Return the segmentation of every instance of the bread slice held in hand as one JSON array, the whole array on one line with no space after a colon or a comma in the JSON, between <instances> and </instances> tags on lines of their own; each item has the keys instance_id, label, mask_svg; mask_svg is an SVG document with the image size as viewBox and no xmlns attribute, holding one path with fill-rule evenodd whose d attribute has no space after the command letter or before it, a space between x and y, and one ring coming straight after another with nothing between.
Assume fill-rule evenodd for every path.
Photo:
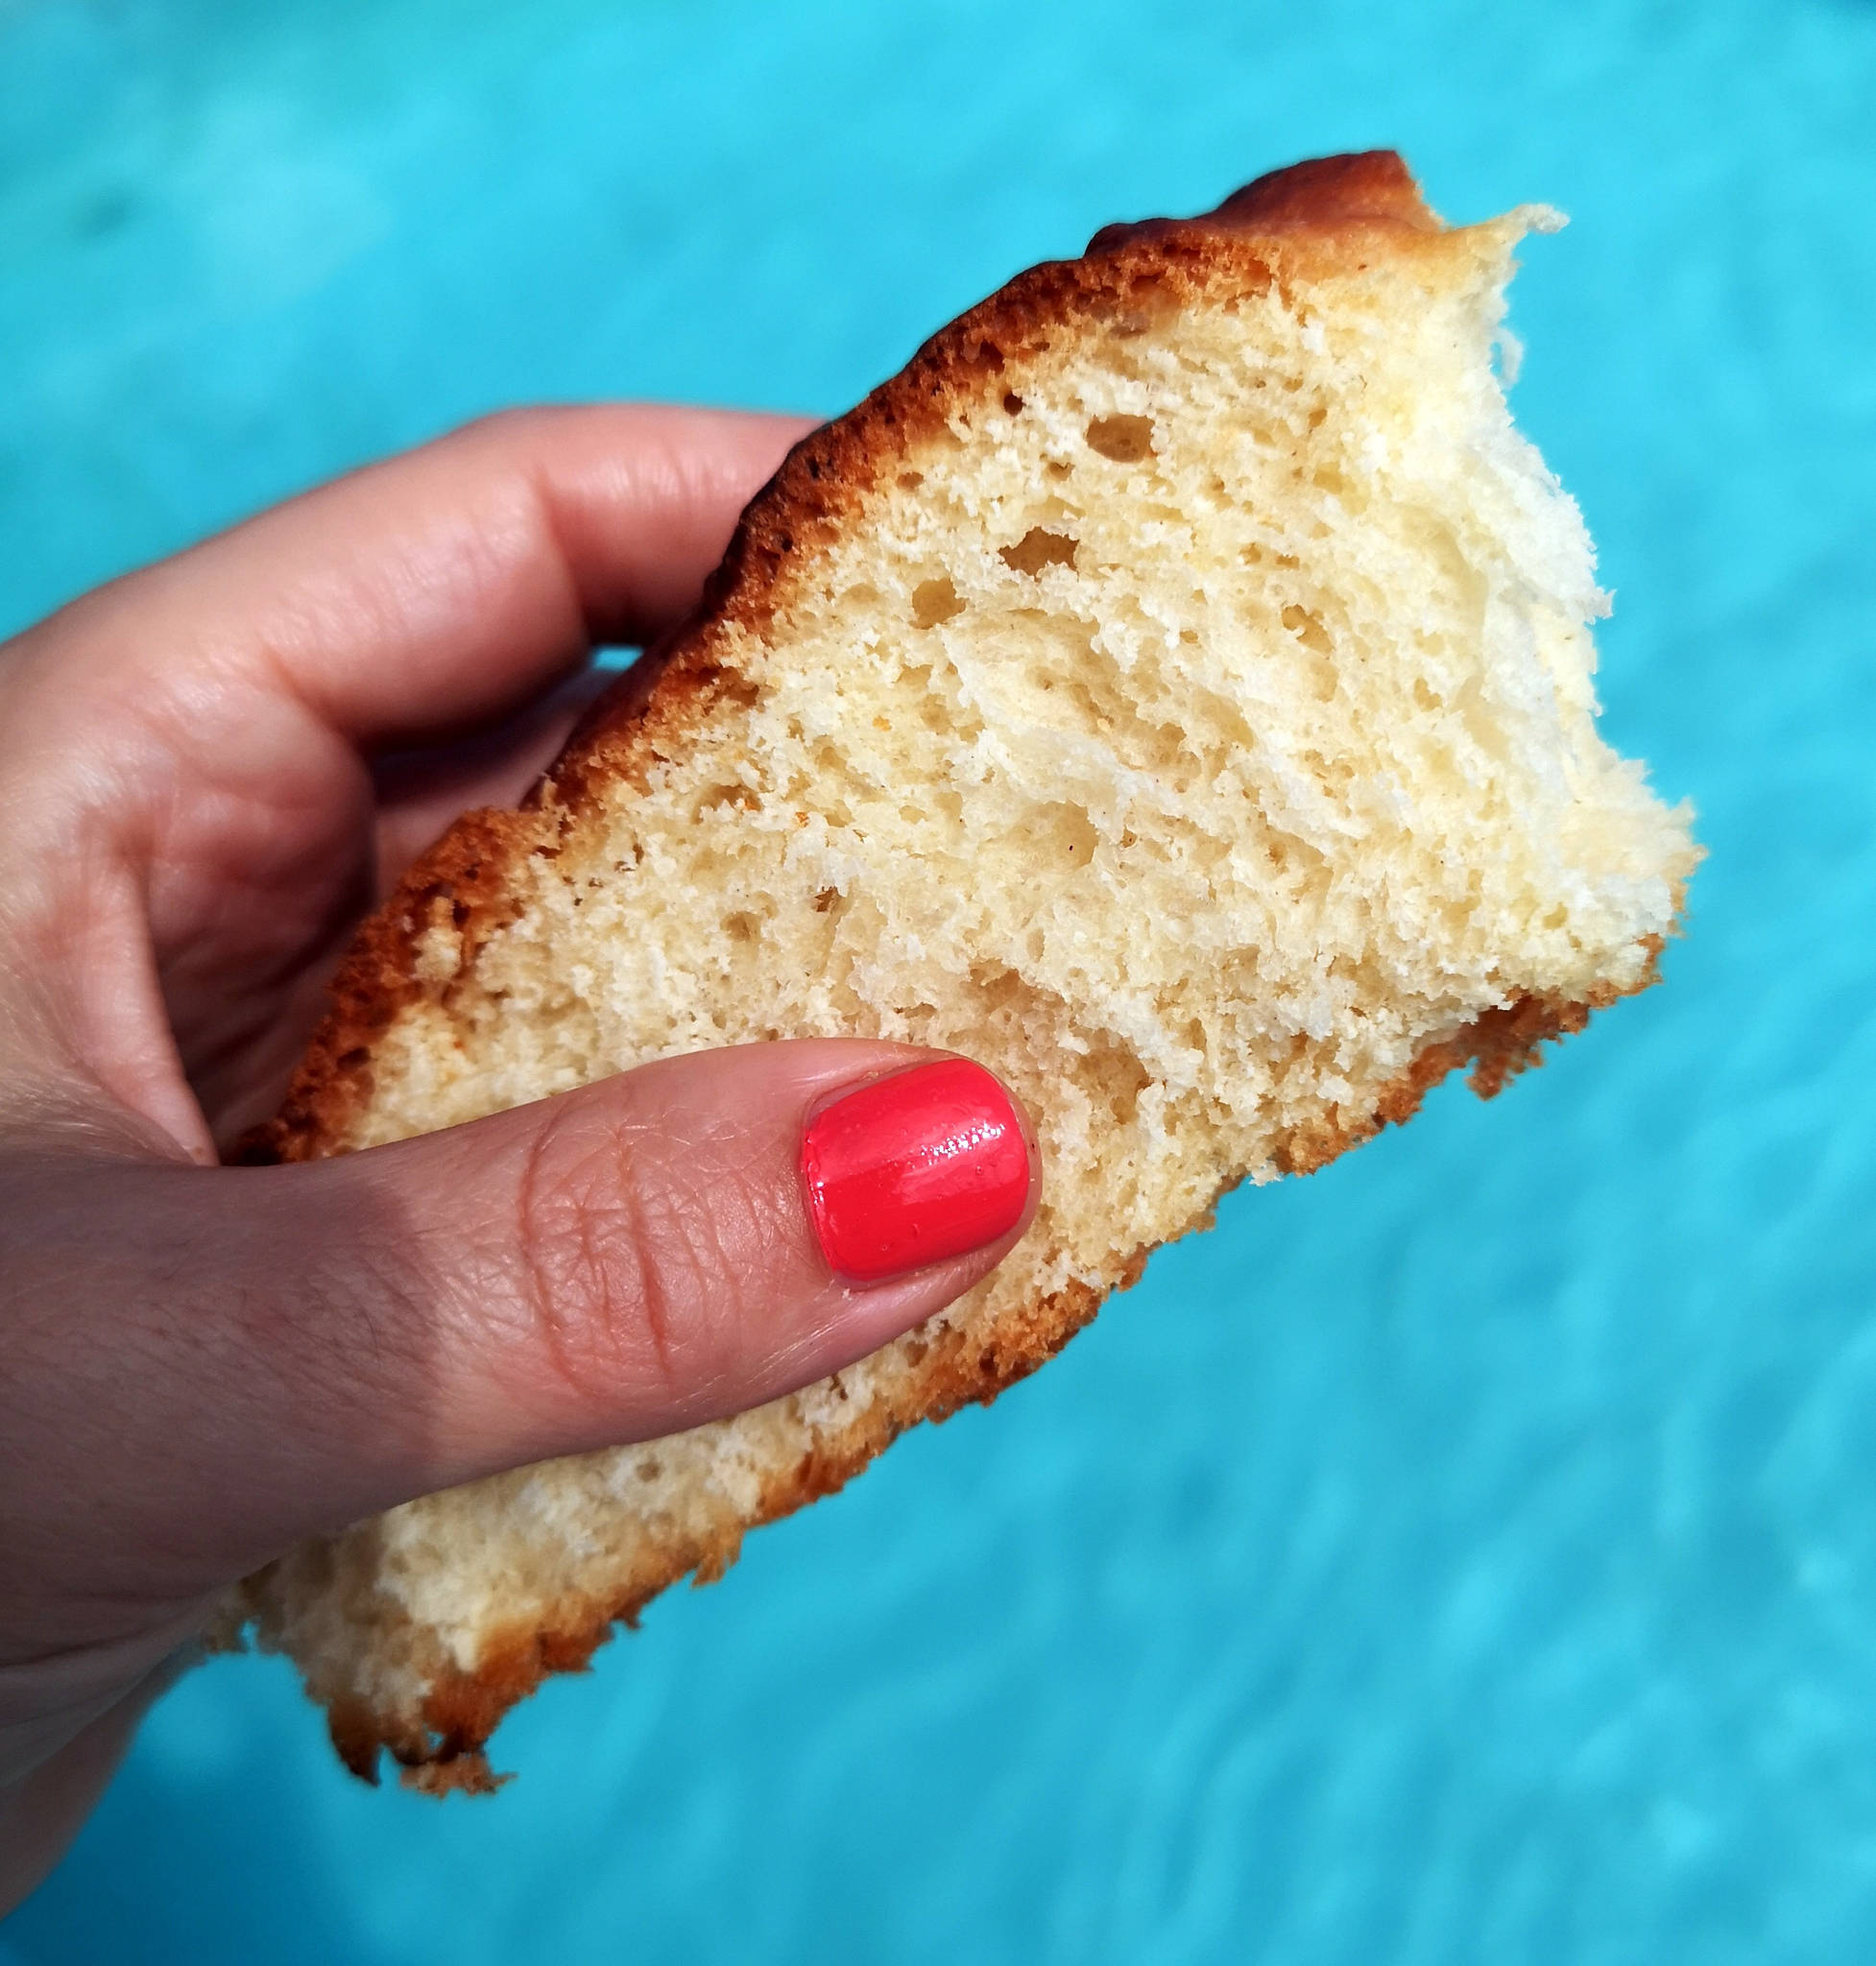
<instances>
[{"instance_id":1,"label":"bread slice held in hand","mask_svg":"<svg viewBox=\"0 0 1876 1966\"><path fill-rule=\"evenodd\" d=\"M337 1154L467 1120L677 1051L786 1037L863 1034L954 1049L1000 1073L1036 1118L1046 1175L1040 1215L1013 1256L951 1309L842 1375L736 1419L435 1495L289 1555L245 1584L236 1613L298 1662L349 1764L369 1774L384 1747L434 1787L486 1783L482 1748L504 1709L686 1572L720 1573L747 1530L838 1486L909 1425L993 1395L1055 1352L1160 1243L1201 1226L1223 1187L1311 1169L1413 1111L1431 1084L1464 1064L1490 1094L1548 1039L1650 981L1696 856L1687 827L1596 733L1591 621L1605 610L1579 514L1510 422L1495 361L1513 247L1545 209L1450 230L1431 215L1397 157L1381 153L1306 164L1257 181L1204 219L1109 228L1081 259L1034 268L950 326L853 413L806 439L749 510L700 613L591 718L522 811L472 814L422 860L365 933L266 1147L282 1160Z\"/></svg>"}]
</instances>

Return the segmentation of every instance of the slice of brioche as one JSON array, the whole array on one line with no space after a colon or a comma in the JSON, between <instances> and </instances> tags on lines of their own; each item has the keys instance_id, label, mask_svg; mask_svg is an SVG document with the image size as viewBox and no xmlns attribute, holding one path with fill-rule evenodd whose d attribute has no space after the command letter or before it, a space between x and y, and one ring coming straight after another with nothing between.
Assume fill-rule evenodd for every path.
<instances>
[{"instance_id":1,"label":"slice of brioche","mask_svg":"<svg viewBox=\"0 0 1876 1966\"><path fill-rule=\"evenodd\" d=\"M1034 268L948 327L856 410L803 442L749 510L699 615L591 718L523 809L463 819L366 927L266 1149L283 1160L344 1152L476 1117L675 1051L798 1035L863 1034L954 1048L1001 1073L1037 1118L1046 1169L1043 1210L1020 1249L966 1300L834 1380L676 1438L531 1469L419 1501L289 1555L248 1582L233 1613L297 1660L349 1765L370 1774L383 1746L434 1787L486 1784L481 1748L504 1710L685 1573L720 1574L746 1530L838 1487L906 1427L997 1393L1059 1349L1159 1243L1201 1225L1226 1186L1313 1168L1415 1109L1430 1085L1466 1062L1488 1095L1547 1039L1650 980L1696 855L1687 827L1595 732L1590 620L1605 611L1579 513L1510 423L1494 362L1513 246L1548 210L1449 230L1429 212L1398 157L1383 153L1306 164L1257 181L1206 218L1108 229L1080 260Z\"/></svg>"}]
</instances>

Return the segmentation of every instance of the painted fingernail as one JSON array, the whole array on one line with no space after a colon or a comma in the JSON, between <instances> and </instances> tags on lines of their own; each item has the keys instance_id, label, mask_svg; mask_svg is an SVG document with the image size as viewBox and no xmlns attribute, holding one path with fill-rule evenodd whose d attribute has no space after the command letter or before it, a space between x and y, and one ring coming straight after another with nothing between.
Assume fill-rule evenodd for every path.
<instances>
[{"instance_id":1,"label":"painted fingernail","mask_svg":"<svg viewBox=\"0 0 1876 1966\"><path fill-rule=\"evenodd\" d=\"M884 1280L978 1248L1007 1233L1022 1216L1031 1182L1030 1154L1016 1109L1000 1083L988 1070L962 1059L933 1062L878 1080L837 1099L811 1117L803 1137L801 1165L811 1219L828 1262L839 1275L860 1283Z\"/></svg>"}]
</instances>

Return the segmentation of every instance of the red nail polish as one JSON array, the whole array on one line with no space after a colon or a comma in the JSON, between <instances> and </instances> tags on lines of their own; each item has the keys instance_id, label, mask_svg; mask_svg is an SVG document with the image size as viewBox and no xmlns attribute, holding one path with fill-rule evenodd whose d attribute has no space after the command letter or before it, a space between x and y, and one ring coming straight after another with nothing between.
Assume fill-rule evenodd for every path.
<instances>
[{"instance_id":1,"label":"red nail polish","mask_svg":"<svg viewBox=\"0 0 1876 1966\"><path fill-rule=\"evenodd\" d=\"M813 1116L803 1135L801 1166L816 1234L830 1266L843 1277L861 1282L880 1281L975 1249L1005 1234L1022 1216L1031 1181L1027 1143L1010 1098L994 1075L966 1060L944 1060L893 1074L840 1097Z\"/></svg>"}]
</instances>

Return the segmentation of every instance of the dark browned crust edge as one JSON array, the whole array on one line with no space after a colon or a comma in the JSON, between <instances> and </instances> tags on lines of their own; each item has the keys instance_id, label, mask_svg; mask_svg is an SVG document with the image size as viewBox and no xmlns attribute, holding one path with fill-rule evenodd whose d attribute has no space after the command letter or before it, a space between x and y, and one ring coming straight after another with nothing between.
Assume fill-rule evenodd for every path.
<instances>
[{"instance_id":1,"label":"dark browned crust edge","mask_svg":"<svg viewBox=\"0 0 1876 1966\"><path fill-rule=\"evenodd\" d=\"M463 936L466 962L517 909L509 873L531 854L548 854L607 783L640 782L660 760L676 755L710 717L749 702L750 688L721 652L726 626L760 633L783 604L799 568L836 534L881 471L961 410L1001 397L1003 369L1043 348L1068 318L1128 316L1175 305L1221 280L1253 293L1364 264L1368 254L1415 252L1447 236L1397 155L1378 152L1310 161L1255 180L1198 220L1153 220L1103 229L1081 259L1036 266L944 328L854 410L803 439L748 508L695 612L590 710L520 810L470 812L411 868L385 905L364 924L333 985L331 1008L310 1043L277 1117L244 1139L234 1158L258 1163L306 1160L340 1150L371 1091L372 1047L399 1013L426 993L416 963L421 936L436 923ZM1102 1287L1080 1283L1008 1316L974 1342L950 1326L930 1340L913 1377L769 1482L752 1518L729 1532L668 1545L613 1597L565 1597L548 1624L519 1623L489 1640L474 1671L437 1665L417 1720L344 1697L328 1703L331 1738L349 1769L373 1783L384 1751L403 1765L405 1783L429 1794L491 1792L499 1783L483 1751L500 1718L551 1674L585 1669L596 1646L675 1581L714 1582L735 1561L744 1533L838 1490L910 1426L991 1400L1044 1363L1093 1319L1109 1291L1137 1282L1149 1252L1142 1247ZM1470 1064L1474 1089L1487 1098L1534 1062L1543 1041L1581 1029L1593 1010L1627 992L1611 988L1583 1003L1522 996L1428 1047L1366 1115L1338 1116L1284 1143L1281 1171L1312 1172L1387 1125L1409 1118L1437 1081ZM1658 941L1635 990L1654 981Z\"/></svg>"}]
</instances>

